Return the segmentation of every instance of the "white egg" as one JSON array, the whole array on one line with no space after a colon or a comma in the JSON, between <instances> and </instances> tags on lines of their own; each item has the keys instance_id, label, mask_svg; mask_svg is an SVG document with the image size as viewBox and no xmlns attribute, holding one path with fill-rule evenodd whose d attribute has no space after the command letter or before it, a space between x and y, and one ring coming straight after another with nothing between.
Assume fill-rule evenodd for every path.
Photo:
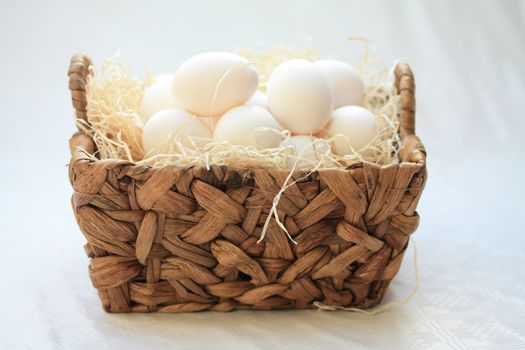
<instances>
[{"instance_id":1,"label":"white egg","mask_svg":"<svg viewBox=\"0 0 525 350\"><path fill-rule=\"evenodd\" d=\"M247 105L251 105L263 107L263 108L268 109L268 104L266 95L260 92L261 91L256 91L254 95L244 104Z\"/></svg>"},{"instance_id":2,"label":"white egg","mask_svg":"<svg viewBox=\"0 0 525 350\"><path fill-rule=\"evenodd\" d=\"M278 147L282 137L277 131L283 129L269 112L265 109L259 106L247 106L245 105L236 107L227 112L220 118L215 127L213 138L215 142L221 142L226 141L232 145L249 146L254 146L260 149Z\"/></svg>"},{"instance_id":3,"label":"white egg","mask_svg":"<svg viewBox=\"0 0 525 350\"><path fill-rule=\"evenodd\" d=\"M325 143L314 143L315 140L319 140L319 138L305 135L297 135L291 137L288 139L281 142L280 146L283 147L292 148L294 152L293 156L288 157L287 163L288 167L292 167L297 159L299 158L296 168L300 170L311 169L318 163L322 156L328 152L331 148Z\"/></svg>"},{"instance_id":4,"label":"white egg","mask_svg":"<svg viewBox=\"0 0 525 350\"><path fill-rule=\"evenodd\" d=\"M346 155L352 153L352 147L356 152L367 146L378 134L378 129L374 114L365 108L358 106L345 106L339 108L333 112L332 119L327 128L328 134L332 137L340 134L345 136L336 137L332 145L333 152L339 155ZM369 154L371 152L364 152L363 155Z\"/></svg>"},{"instance_id":5,"label":"white egg","mask_svg":"<svg viewBox=\"0 0 525 350\"><path fill-rule=\"evenodd\" d=\"M181 108L200 116L219 116L235 106L242 105L251 98L258 86L258 75L255 69L249 65L246 59L237 55L225 52L209 52L194 56L182 63L173 78L172 93L177 104Z\"/></svg>"},{"instance_id":6,"label":"white egg","mask_svg":"<svg viewBox=\"0 0 525 350\"><path fill-rule=\"evenodd\" d=\"M171 147L170 142L172 138L185 135L192 136L192 139L198 147L202 147L211 141L212 133L209 127L197 117L188 112L178 109L167 109L156 113L147 121L144 127L142 137L144 150L147 155L165 153L169 152ZM192 143L187 139L179 138L186 146L191 147Z\"/></svg>"},{"instance_id":7,"label":"white egg","mask_svg":"<svg viewBox=\"0 0 525 350\"><path fill-rule=\"evenodd\" d=\"M163 74L154 77L153 83L145 89L140 108L142 118L146 121L155 113L165 109L176 108L176 104L172 94L172 88L173 74Z\"/></svg>"},{"instance_id":8,"label":"white egg","mask_svg":"<svg viewBox=\"0 0 525 350\"><path fill-rule=\"evenodd\" d=\"M334 96L334 109L347 105L362 105L364 98L364 83L357 70L352 66L344 62L336 60L321 60L313 63L320 68L330 82Z\"/></svg>"},{"instance_id":9,"label":"white egg","mask_svg":"<svg viewBox=\"0 0 525 350\"><path fill-rule=\"evenodd\" d=\"M272 73L267 84L267 93L269 109L275 118L286 128L296 134L310 134L321 130L329 120L333 109L333 94L328 80L318 67L309 61L298 59L293 59L281 63Z\"/></svg>"}]
</instances>

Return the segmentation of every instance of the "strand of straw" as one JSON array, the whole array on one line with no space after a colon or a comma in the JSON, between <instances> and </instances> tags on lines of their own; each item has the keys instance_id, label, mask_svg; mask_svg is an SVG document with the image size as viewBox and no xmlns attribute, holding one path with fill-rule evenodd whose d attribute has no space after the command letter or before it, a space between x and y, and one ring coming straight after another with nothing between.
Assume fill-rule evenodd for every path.
<instances>
[{"instance_id":1,"label":"strand of straw","mask_svg":"<svg viewBox=\"0 0 525 350\"><path fill-rule=\"evenodd\" d=\"M413 245L413 262L415 278L415 285L410 294L406 298L389 302L376 307L370 310L363 310L358 308L352 307L345 307L334 305L328 305L317 301L312 304L320 311L333 311L340 310L359 313L370 316L376 315L386 310L396 306L408 304L416 294L420 286L420 280L418 264L416 243L411 237L410 240Z\"/></svg>"},{"instance_id":2,"label":"strand of straw","mask_svg":"<svg viewBox=\"0 0 525 350\"><path fill-rule=\"evenodd\" d=\"M291 169L290 170L281 188L274 198L272 204L270 211L265 221L260 238L257 242L258 243L262 242L265 237L271 219L273 215L276 221L279 226L286 234L292 243L297 244L297 243L290 234L285 226L281 221L278 214L277 207L280 201L281 197L287 189L303 179L306 178L319 169L320 165L323 164L323 159L320 159L318 163L310 170L306 174L299 178L288 184L294 173L297 167L302 155L310 146L315 148L316 141L319 140L314 140L313 142L303 148L298 154Z\"/></svg>"},{"instance_id":3,"label":"strand of straw","mask_svg":"<svg viewBox=\"0 0 525 350\"><path fill-rule=\"evenodd\" d=\"M215 119L213 116L213 114L215 107L216 100L218 95L219 89L223 82L234 70L242 68L247 66L261 64L259 65L264 65L264 63L258 62L246 62L248 63L239 64L229 68L221 77L217 83L214 90L214 93L212 101L210 108L210 116L212 119L212 123L213 129L215 126Z\"/></svg>"},{"instance_id":4,"label":"strand of straw","mask_svg":"<svg viewBox=\"0 0 525 350\"><path fill-rule=\"evenodd\" d=\"M363 66L369 61L369 43L367 39L363 37L357 36L351 36L346 39L350 42L361 41L363 44L363 57L361 61L360 68L361 73L365 73L364 72Z\"/></svg>"}]
</instances>

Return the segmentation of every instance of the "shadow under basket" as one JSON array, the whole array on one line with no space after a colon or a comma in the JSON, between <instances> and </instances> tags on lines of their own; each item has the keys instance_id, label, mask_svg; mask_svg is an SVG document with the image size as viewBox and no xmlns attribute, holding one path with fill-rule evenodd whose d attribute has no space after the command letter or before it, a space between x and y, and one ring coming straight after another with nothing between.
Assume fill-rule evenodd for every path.
<instances>
[{"instance_id":1,"label":"shadow under basket","mask_svg":"<svg viewBox=\"0 0 525 350\"><path fill-rule=\"evenodd\" d=\"M257 243L274 198L288 175L286 171L265 169L230 169L224 166L200 167L167 166L159 168L140 166L121 160L94 160L87 155L94 154L96 147L92 139L80 130L70 140L72 158L68 169L73 190L72 205L77 221L87 241L85 250L90 258L89 275L107 312L186 312L203 310L226 311L242 308L265 310L284 308L312 308L315 301L334 306L369 308L380 303L391 281L398 271L411 234L416 230L420 218L415 210L426 180L425 149L415 133L415 89L413 75L408 65L400 62L395 69L395 88L400 97L400 134L402 142L399 164L384 166L361 161L344 170L319 170L287 189L277 207L280 218L297 244L293 243L272 219L263 242ZM77 117L86 120L86 85L91 59L79 53L72 58L69 70L69 84Z\"/></svg>"}]
</instances>

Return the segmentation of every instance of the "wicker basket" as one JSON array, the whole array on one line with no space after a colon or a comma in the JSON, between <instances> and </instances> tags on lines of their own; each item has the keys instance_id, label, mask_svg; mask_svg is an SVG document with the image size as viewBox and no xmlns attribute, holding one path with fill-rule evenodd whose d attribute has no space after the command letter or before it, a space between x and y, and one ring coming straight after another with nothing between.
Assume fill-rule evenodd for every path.
<instances>
[{"instance_id":1,"label":"wicker basket","mask_svg":"<svg viewBox=\"0 0 525 350\"><path fill-rule=\"evenodd\" d=\"M69 167L70 180L74 190L72 205L80 228L88 242L84 247L90 259L89 275L107 312L184 312L205 310L228 311L240 308L263 310L282 308L310 308L316 300L328 305L368 308L380 303L392 279L398 271L410 236L418 226L419 216L415 210L426 180L425 149L415 134L414 80L409 65L399 63L395 70L395 85L401 97L400 130L402 141L400 163L383 167L363 161L344 170L321 170L292 186L282 195L277 211L297 244L293 244L273 220L262 243L257 243L274 197L285 180L286 172L267 169L229 169L223 166L201 167L177 167L149 168L121 160L93 160L86 156L96 151L93 139L78 131L70 141L72 157ZM69 70L69 84L77 118L86 119L86 80L91 62L90 57L80 54L72 58Z\"/></svg>"}]
</instances>

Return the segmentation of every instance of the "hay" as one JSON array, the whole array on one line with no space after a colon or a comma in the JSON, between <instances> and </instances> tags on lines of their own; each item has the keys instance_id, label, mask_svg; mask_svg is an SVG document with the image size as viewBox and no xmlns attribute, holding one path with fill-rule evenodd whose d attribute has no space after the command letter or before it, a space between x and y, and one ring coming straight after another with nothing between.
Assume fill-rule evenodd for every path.
<instances>
[{"instance_id":1,"label":"hay","mask_svg":"<svg viewBox=\"0 0 525 350\"><path fill-rule=\"evenodd\" d=\"M77 123L84 132L93 138L98 150L98 158L103 159L124 159L133 162L143 159L144 155L142 144L142 132L144 123L140 115L140 106L145 87L152 82L151 76L143 80L136 77L131 76L131 67L121 64L118 53L115 57L105 60L99 73L92 66L87 85L87 114L89 124L77 118Z\"/></svg>"},{"instance_id":2,"label":"hay","mask_svg":"<svg viewBox=\"0 0 525 350\"><path fill-rule=\"evenodd\" d=\"M82 129L95 141L100 159L123 159L140 164L154 167L168 165L225 165L237 168L273 168L290 169L290 159L303 159L292 148L282 148L258 150L254 147L244 147L223 143L211 142L200 150L188 136L178 135L172 138L170 153L145 157L141 141L144 123L140 115L140 104L145 87L152 82L151 76L141 79L131 75L131 67L122 63L120 55L104 61L100 71L91 70L87 88L88 103L87 112L89 125L78 121ZM397 163L400 142L398 132L398 112L399 100L388 77L388 71L385 64L373 58L368 49L368 43L364 40L364 52L362 62L357 66L367 85L364 106L374 113L380 131L375 139L361 150L353 150L351 154L344 156L339 156L329 152L320 155L316 164L310 161L312 169L335 168L344 168L363 159L381 165ZM242 48L237 51L251 62L259 73L260 80L259 91L265 92L267 79L275 67L285 60L296 58L315 60L319 58L318 52L313 46L302 49L295 49L289 46L281 46L260 51L250 48ZM314 142L330 144L336 138L345 138L345 135L336 135L330 139L322 139ZM281 134L284 140L290 137L290 133L284 130ZM362 38L350 38L351 41L362 41ZM322 132L316 136L324 136Z\"/></svg>"}]
</instances>

